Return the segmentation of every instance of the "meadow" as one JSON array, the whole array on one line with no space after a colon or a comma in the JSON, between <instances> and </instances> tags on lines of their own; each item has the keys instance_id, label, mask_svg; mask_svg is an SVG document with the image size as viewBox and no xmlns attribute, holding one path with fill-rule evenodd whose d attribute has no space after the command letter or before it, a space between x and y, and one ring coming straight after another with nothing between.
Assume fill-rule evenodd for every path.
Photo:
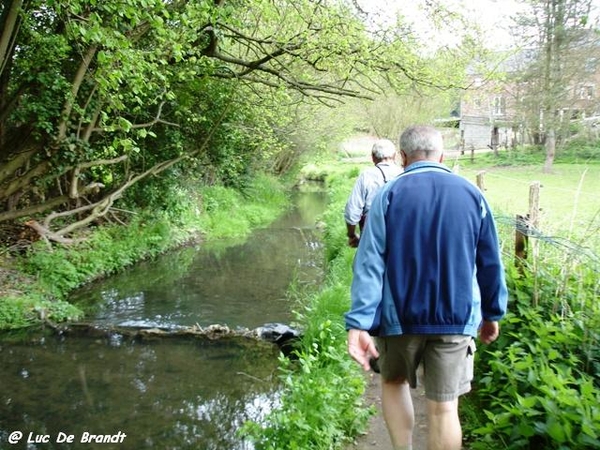
<instances>
[{"instance_id":1,"label":"meadow","mask_svg":"<svg viewBox=\"0 0 600 450\"><path fill-rule=\"evenodd\" d=\"M540 166L533 165L523 166L487 166L479 167L469 164L459 165L459 173L470 180L475 181L478 173L483 171L485 195L493 209L500 214L513 216L527 214L529 210L529 190L532 183L537 182L541 183L540 196L540 225L543 229L555 232L561 230L570 233L577 230L585 230L591 222L595 221L600 213L600 165L557 163L552 174L542 173Z\"/></svg>"}]
</instances>

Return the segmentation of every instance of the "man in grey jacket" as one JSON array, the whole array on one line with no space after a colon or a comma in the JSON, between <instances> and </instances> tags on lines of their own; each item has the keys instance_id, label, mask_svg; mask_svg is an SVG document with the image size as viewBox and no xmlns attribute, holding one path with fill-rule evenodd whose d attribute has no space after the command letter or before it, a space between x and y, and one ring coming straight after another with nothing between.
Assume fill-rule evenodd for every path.
<instances>
[{"instance_id":1,"label":"man in grey jacket","mask_svg":"<svg viewBox=\"0 0 600 450\"><path fill-rule=\"evenodd\" d=\"M428 450L460 450L462 434L458 413L458 397L470 390L473 373L474 338L478 335L483 344L493 342L499 334L498 322L506 313L507 291L496 229L490 208L479 189L441 164L443 157L442 135L432 126L414 126L404 131L400 138L400 149L405 169L404 173L380 189L373 200L369 213L369 224L363 233L353 266L354 276L351 290L352 306L346 317L349 354L368 371L370 358L378 357L382 380L382 408L394 449L411 449L414 412L409 387L417 387L417 367L422 363L429 421ZM377 347L372 337L376 335Z\"/></svg>"},{"instance_id":2,"label":"man in grey jacket","mask_svg":"<svg viewBox=\"0 0 600 450\"><path fill-rule=\"evenodd\" d=\"M348 199L345 207L344 216L347 227L348 246L357 247L359 242L358 226L362 233L371 203L376 193L380 187L396 177L402 172L402 168L397 165L395 161L396 155L396 149L394 143L387 139L380 139L373 144L371 155L374 166L363 171L359 176Z\"/></svg>"}]
</instances>

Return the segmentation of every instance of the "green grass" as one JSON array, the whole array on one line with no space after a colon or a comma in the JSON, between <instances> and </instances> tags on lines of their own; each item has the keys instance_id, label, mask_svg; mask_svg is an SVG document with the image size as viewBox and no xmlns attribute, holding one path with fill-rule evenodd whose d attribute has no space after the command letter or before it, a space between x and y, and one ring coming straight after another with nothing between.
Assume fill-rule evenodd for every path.
<instances>
[{"instance_id":1,"label":"green grass","mask_svg":"<svg viewBox=\"0 0 600 450\"><path fill-rule=\"evenodd\" d=\"M513 216L518 214L523 215L529 213L529 194L531 185L535 182L540 182L540 227L552 230L567 230L584 227L597 218L600 211L599 195L600 191L600 165L570 164L555 164L553 173L549 174L542 173L540 166L514 166L510 167L494 166L475 168L461 166L458 173L475 183L479 172L484 171L484 193L494 211Z\"/></svg>"}]
</instances>

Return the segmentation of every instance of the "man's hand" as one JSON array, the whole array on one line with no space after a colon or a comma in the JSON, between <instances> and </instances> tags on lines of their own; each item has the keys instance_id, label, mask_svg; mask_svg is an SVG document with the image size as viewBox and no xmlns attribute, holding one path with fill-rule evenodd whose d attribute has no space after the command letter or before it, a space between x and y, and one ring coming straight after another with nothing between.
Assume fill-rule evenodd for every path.
<instances>
[{"instance_id":1,"label":"man's hand","mask_svg":"<svg viewBox=\"0 0 600 450\"><path fill-rule=\"evenodd\" d=\"M359 247L358 246L360 238L359 237L356 233L357 225L353 225L348 223L346 223L348 241L348 245L353 248Z\"/></svg>"},{"instance_id":2,"label":"man's hand","mask_svg":"<svg viewBox=\"0 0 600 450\"><path fill-rule=\"evenodd\" d=\"M353 235L348 237L348 245L353 248L357 248L359 243L360 239L357 235Z\"/></svg>"},{"instance_id":3,"label":"man's hand","mask_svg":"<svg viewBox=\"0 0 600 450\"><path fill-rule=\"evenodd\" d=\"M369 358L378 358L379 355L372 337L365 330L351 329L348 332L348 351L351 357L361 365L366 372L370 369Z\"/></svg>"},{"instance_id":4,"label":"man's hand","mask_svg":"<svg viewBox=\"0 0 600 450\"><path fill-rule=\"evenodd\" d=\"M499 335L499 325L497 321L486 321L484 320L480 329L479 334L481 342L485 344L489 344L497 339Z\"/></svg>"}]
</instances>

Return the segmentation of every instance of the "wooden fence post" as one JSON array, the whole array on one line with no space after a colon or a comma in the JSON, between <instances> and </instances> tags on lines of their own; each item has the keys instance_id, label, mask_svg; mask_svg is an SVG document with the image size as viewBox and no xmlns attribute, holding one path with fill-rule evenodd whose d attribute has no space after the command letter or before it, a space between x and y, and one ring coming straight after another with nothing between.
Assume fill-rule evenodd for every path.
<instances>
[{"instance_id":1,"label":"wooden fence post","mask_svg":"<svg viewBox=\"0 0 600 450\"><path fill-rule=\"evenodd\" d=\"M529 228L533 230L537 230L539 226L539 215L540 209L539 205L540 201L540 190L541 184L539 181L535 181L530 184L529 199L529 205L528 224ZM538 255L538 241L534 239L532 243L532 254L534 258L534 262L535 264L535 259Z\"/></svg>"},{"instance_id":2,"label":"wooden fence post","mask_svg":"<svg viewBox=\"0 0 600 450\"><path fill-rule=\"evenodd\" d=\"M528 225L530 232L538 229L539 225L539 214L540 210L539 206L540 198L540 190L541 184L539 181L535 181L530 184L529 199L529 210ZM539 239L534 238L531 245L532 259L532 268L534 276L534 284L533 291L532 306L536 307L539 303L539 295L537 270L537 266L539 251Z\"/></svg>"},{"instance_id":3,"label":"wooden fence post","mask_svg":"<svg viewBox=\"0 0 600 450\"><path fill-rule=\"evenodd\" d=\"M527 216L517 215L515 225L515 258L514 263L521 273L523 269L523 261L527 259L528 242L527 227Z\"/></svg>"},{"instance_id":4,"label":"wooden fence post","mask_svg":"<svg viewBox=\"0 0 600 450\"><path fill-rule=\"evenodd\" d=\"M477 173L476 179L476 183L480 190L483 192L485 191L484 180L485 171L481 171Z\"/></svg>"},{"instance_id":5,"label":"wooden fence post","mask_svg":"<svg viewBox=\"0 0 600 450\"><path fill-rule=\"evenodd\" d=\"M515 265L522 273L524 259L526 259L530 248L532 256L532 271L534 275L534 284L532 303L533 306L537 306L539 302L539 291L537 288L537 262L539 250L539 242L535 235L531 243L531 247L529 248L529 236L531 236L538 230L539 224L539 216L540 210L539 206L540 200L540 189L541 185L539 181L535 181L530 184L529 197L529 212L526 216L516 215L515 246Z\"/></svg>"}]
</instances>

